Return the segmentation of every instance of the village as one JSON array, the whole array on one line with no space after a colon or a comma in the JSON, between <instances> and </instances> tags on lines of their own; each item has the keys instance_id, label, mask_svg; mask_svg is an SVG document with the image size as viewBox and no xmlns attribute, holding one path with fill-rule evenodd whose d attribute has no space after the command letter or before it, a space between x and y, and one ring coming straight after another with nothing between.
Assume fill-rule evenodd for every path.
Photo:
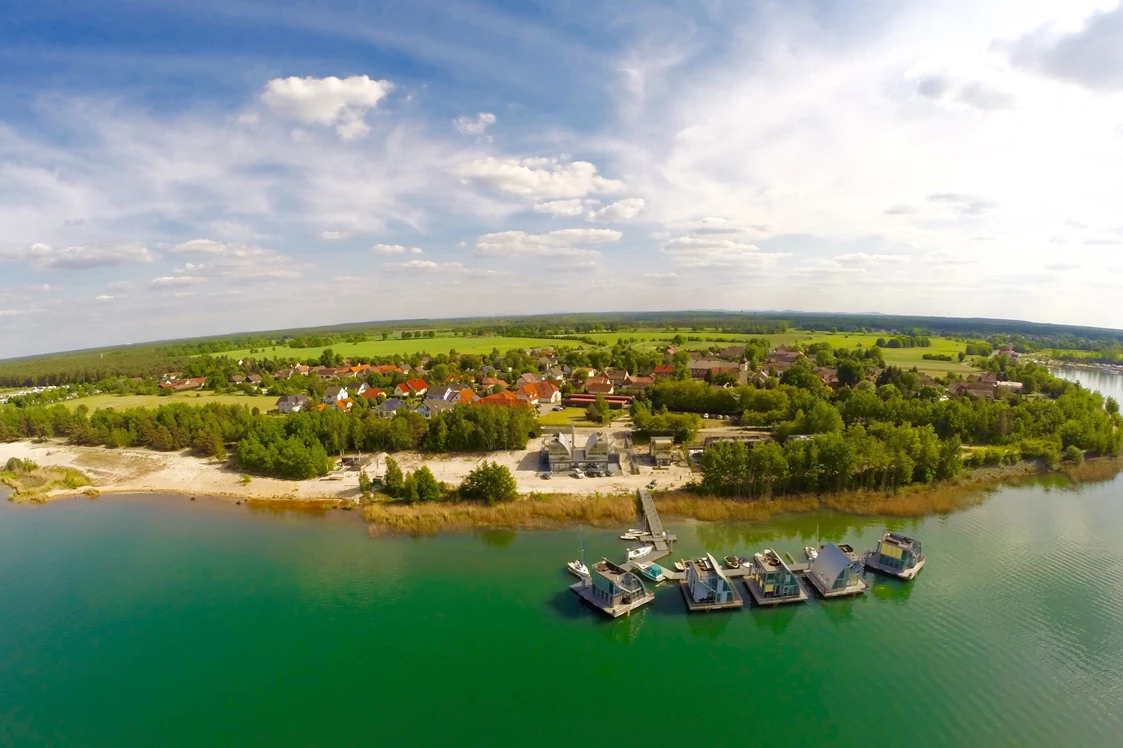
<instances>
[{"instance_id":1,"label":"village","mask_svg":"<svg viewBox=\"0 0 1123 748\"><path fill-rule=\"evenodd\" d=\"M426 465L440 482L456 486L485 459L510 469L521 493L539 492L584 494L625 492L652 485L667 489L680 488L698 477L701 454L716 443L738 441L750 447L773 439L769 429L738 425L734 415L701 413L701 426L686 444L668 435L637 436L629 412L634 400L659 381L690 379L718 389L747 385L763 389L773 385L808 354L796 347L774 347L755 369L746 359L743 344L683 355L672 345L661 350L664 362L639 373L617 368L570 367L551 349L523 350L529 363L521 370L502 370L485 362L472 371L454 371L443 377L433 377L432 358L425 356L414 367L403 361L378 364L345 359L340 366L294 364L271 372L257 371L253 360L238 361L240 369L225 385L246 390L264 391L268 377L274 385L305 378L314 383L307 391L278 396L273 413L279 416L330 409L348 413L358 408L384 418L413 412L427 419L460 406L529 409L538 416L541 435L521 450L502 450L484 454L397 452L393 457L406 471ZM1005 392L1020 393L1021 383L1000 380L993 372L984 371L945 383L921 374L920 384L940 388L943 397L998 398ZM363 454L340 454L332 477L357 481L360 470L378 483L385 469L387 453ZM185 378L177 371L164 375L159 386L177 393L206 387L206 377ZM838 368L814 366L812 371L826 388L841 387ZM605 409L603 422L590 421L586 411L597 407ZM882 371L873 367L864 377L874 383Z\"/></svg>"}]
</instances>

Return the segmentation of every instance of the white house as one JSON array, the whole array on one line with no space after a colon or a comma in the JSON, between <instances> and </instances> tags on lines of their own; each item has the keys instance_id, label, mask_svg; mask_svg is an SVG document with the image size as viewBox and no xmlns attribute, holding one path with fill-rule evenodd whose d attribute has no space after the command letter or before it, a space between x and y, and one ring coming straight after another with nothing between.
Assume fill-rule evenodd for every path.
<instances>
[{"instance_id":1,"label":"white house","mask_svg":"<svg viewBox=\"0 0 1123 748\"><path fill-rule=\"evenodd\" d=\"M329 387L325 392L324 399L324 403L330 405L350 398L347 389L344 387Z\"/></svg>"}]
</instances>

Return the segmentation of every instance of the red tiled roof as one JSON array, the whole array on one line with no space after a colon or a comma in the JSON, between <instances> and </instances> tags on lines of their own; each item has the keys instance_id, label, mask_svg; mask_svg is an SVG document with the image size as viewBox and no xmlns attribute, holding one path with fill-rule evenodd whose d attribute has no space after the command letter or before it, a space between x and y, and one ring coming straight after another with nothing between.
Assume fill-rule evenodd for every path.
<instances>
[{"instance_id":1,"label":"red tiled roof","mask_svg":"<svg viewBox=\"0 0 1123 748\"><path fill-rule=\"evenodd\" d=\"M654 372L656 374L673 374L676 368L672 365L659 365L655 367Z\"/></svg>"},{"instance_id":2,"label":"red tiled roof","mask_svg":"<svg viewBox=\"0 0 1123 748\"><path fill-rule=\"evenodd\" d=\"M360 395L366 400L374 400L385 391L381 388L368 388Z\"/></svg>"},{"instance_id":3,"label":"red tiled roof","mask_svg":"<svg viewBox=\"0 0 1123 748\"><path fill-rule=\"evenodd\" d=\"M424 379L418 378L409 380L405 383L411 391L416 392L427 389L428 385Z\"/></svg>"}]
</instances>

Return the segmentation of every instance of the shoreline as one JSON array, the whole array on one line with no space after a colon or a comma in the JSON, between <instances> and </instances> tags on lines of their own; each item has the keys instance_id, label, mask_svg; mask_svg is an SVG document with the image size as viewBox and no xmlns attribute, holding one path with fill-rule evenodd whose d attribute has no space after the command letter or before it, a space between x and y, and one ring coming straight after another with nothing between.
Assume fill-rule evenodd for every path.
<instances>
[{"instance_id":1,"label":"shoreline","mask_svg":"<svg viewBox=\"0 0 1123 748\"><path fill-rule=\"evenodd\" d=\"M0 464L11 455L37 460L43 466L75 468L94 478L93 487L54 490L36 500L48 501L128 494L153 494L213 498L268 510L325 512L335 509L357 510L364 518L372 535L391 534L425 535L493 528L524 529L553 529L577 525L616 526L630 523L636 515L634 489L597 483L581 485L581 491L521 492L518 500L493 506L471 503L404 504L386 499L360 505L356 474L349 480L287 481L258 477L243 485L241 474L208 460L181 453L154 453L141 450L108 450L102 447L79 447L57 442L13 442L0 445ZM1080 465L1065 465L1053 472L1034 462L971 469L952 481L930 485L912 485L894 493L872 490L857 490L752 500L706 496L679 489L658 491L655 496L661 514L675 520L722 521L765 521L779 514L829 510L859 516L915 517L954 512L981 503L994 489L1051 476L1072 485L1110 480L1123 471L1123 458L1093 458Z\"/></svg>"}]
</instances>

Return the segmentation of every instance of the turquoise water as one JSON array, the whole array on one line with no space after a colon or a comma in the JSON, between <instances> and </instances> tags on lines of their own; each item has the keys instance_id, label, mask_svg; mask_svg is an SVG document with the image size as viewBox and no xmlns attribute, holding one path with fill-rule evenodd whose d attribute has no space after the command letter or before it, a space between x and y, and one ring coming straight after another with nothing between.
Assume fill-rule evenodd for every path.
<instances>
[{"instance_id":1,"label":"turquoise water","mask_svg":"<svg viewBox=\"0 0 1123 748\"><path fill-rule=\"evenodd\" d=\"M764 523L678 524L679 553L747 554L769 546L795 555L816 537L869 546L885 526L922 538L930 561L913 584L878 578L866 597L773 610L687 615L678 589L662 586L654 604L625 620L605 621L578 601L561 566L585 543L590 558L621 555L624 544L608 531L488 532L426 539L371 538L356 514L268 514L214 500L189 501L182 497L107 497L24 507L0 501L0 746L397 745L576 745L617 741L710 746L905 743L921 746L1121 745L1123 715L1123 479L1071 489L1048 483L1000 490L981 505L953 515L895 522L818 512Z\"/></svg>"}]
</instances>

